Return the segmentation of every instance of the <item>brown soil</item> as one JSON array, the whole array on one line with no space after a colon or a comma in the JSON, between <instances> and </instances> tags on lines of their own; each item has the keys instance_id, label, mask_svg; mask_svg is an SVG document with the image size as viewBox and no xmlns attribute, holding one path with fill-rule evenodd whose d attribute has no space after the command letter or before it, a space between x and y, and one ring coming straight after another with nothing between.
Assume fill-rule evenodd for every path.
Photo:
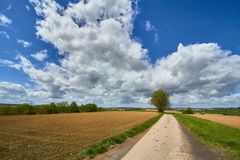
<instances>
[{"instance_id":1,"label":"brown soil","mask_svg":"<svg viewBox=\"0 0 240 160\"><path fill-rule=\"evenodd\" d=\"M76 154L82 149L105 138L122 132L139 124L156 115L158 113L150 112L102 112L98 113L86 113L66 114L44 115L9 116L0 116L0 155L1 159L56 159L65 158L70 159L75 158Z\"/></svg>"},{"instance_id":2,"label":"brown soil","mask_svg":"<svg viewBox=\"0 0 240 160\"><path fill-rule=\"evenodd\" d=\"M230 127L240 128L240 116L228 116L217 114L209 114L201 115L195 114L192 116L196 116L196 117L205 119L213 121L227 125L232 126Z\"/></svg>"}]
</instances>

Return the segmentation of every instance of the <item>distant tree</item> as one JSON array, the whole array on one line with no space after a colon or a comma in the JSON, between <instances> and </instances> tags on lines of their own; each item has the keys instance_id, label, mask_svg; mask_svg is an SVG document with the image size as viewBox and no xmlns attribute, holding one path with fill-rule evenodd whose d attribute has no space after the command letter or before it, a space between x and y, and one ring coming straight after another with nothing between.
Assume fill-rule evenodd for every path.
<instances>
[{"instance_id":1,"label":"distant tree","mask_svg":"<svg viewBox=\"0 0 240 160\"><path fill-rule=\"evenodd\" d=\"M0 115L9 115L11 110L11 107L7 106L0 106Z\"/></svg>"},{"instance_id":2,"label":"distant tree","mask_svg":"<svg viewBox=\"0 0 240 160\"><path fill-rule=\"evenodd\" d=\"M79 110L78 106L76 102L72 102L69 107L70 107L70 112L79 112Z\"/></svg>"},{"instance_id":3,"label":"distant tree","mask_svg":"<svg viewBox=\"0 0 240 160\"><path fill-rule=\"evenodd\" d=\"M36 114L48 114L49 112L49 105L36 105L38 106L34 106L34 110Z\"/></svg>"},{"instance_id":4,"label":"distant tree","mask_svg":"<svg viewBox=\"0 0 240 160\"><path fill-rule=\"evenodd\" d=\"M25 104L21 104L16 107L16 113L19 114L34 114L34 111L33 106L27 103L23 103Z\"/></svg>"},{"instance_id":5,"label":"distant tree","mask_svg":"<svg viewBox=\"0 0 240 160\"><path fill-rule=\"evenodd\" d=\"M58 113L56 104L54 103L50 103L49 108L49 109L48 113L51 114Z\"/></svg>"},{"instance_id":6,"label":"distant tree","mask_svg":"<svg viewBox=\"0 0 240 160\"><path fill-rule=\"evenodd\" d=\"M62 106L60 107L67 107L68 106L68 102L63 101L63 102L56 103L56 106L58 107Z\"/></svg>"},{"instance_id":7,"label":"distant tree","mask_svg":"<svg viewBox=\"0 0 240 160\"><path fill-rule=\"evenodd\" d=\"M98 109L96 104L84 104L79 107L80 112L96 112L97 110Z\"/></svg>"},{"instance_id":8,"label":"distant tree","mask_svg":"<svg viewBox=\"0 0 240 160\"><path fill-rule=\"evenodd\" d=\"M187 109L182 112L182 113L187 114L194 114L193 110L191 109L193 108L188 107Z\"/></svg>"},{"instance_id":9,"label":"distant tree","mask_svg":"<svg viewBox=\"0 0 240 160\"><path fill-rule=\"evenodd\" d=\"M69 113L70 111L68 102L63 101L63 102L56 103L58 113Z\"/></svg>"},{"instance_id":10,"label":"distant tree","mask_svg":"<svg viewBox=\"0 0 240 160\"><path fill-rule=\"evenodd\" d=\"M102 107L97 107L97 111L101 112L102 111L106 111L106 109Z\"/></svg>"},{"instance_id":11,"label":"distant tree","mask_svg":"<svg viewBox=\"0 0 240 160\"><path fill-rule=\"evenodd\" d=\"M150 103L155 106L158 110L159 112L163 112L164 110L169 108L169 94L167 93L168 92L162 89L160 89L156 91L152 94L151 101Z\"/></svg>"}]
</instances>

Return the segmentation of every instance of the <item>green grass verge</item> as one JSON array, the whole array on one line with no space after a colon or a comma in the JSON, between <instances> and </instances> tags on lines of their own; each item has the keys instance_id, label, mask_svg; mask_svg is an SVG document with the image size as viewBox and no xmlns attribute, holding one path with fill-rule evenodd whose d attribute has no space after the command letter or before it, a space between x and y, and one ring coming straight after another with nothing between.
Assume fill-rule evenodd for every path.
<instances>
[{"instance_id":1,"label":"green grass verge","mask_svg":"<svg viewBox=\"0 0 240 160\"><path fill-rule=\"evenodd\" d=\"M176 114L175 117L184 125L188 128L196 135L201 139L208 144L214 145L223 148L227 149L227 151L230 151L231 156L235 157L240 158L240 129L231 127L218 123L203 119L182 114Z\"/></svg>"},{"instance_id":2,"label":"green grass verge","mask_svg":"<svg viewBox=\"0 0 240 160\"><path fill-rule=\"evenodd\" d=\"M127 138L132 137L144 131L150 127L158 121L163 114L160 114L146 121L142 124L138 125L133 128L126 131L122 133L111 137L106 139L99 143L92 145L88 148L82 151L78 154L76 159L78 160L82 160L88 157L89 158L93 158L98 154L104 153L110 149L114 148L116 145L121 143L125 141Z\"/></svg>"}]
</instances>

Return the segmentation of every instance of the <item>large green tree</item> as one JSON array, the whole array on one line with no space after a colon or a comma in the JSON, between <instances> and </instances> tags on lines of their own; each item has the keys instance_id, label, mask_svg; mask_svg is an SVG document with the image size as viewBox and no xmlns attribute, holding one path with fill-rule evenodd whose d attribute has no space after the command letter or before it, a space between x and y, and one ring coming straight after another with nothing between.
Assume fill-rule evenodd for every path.
<instances>
[{"instance_id":1,"label":"large green tree","mask_svg":"<svg viewBox=\"0 0 240 160\"><path fill-rule=\"evenodd\" d=\"M155 106L157 107L155 108L157 108L159 112L163 112L164 110L169 108L169 103L170 105L169 98L169 94L167 93L168 92L162 89L160 89L156 91L152 94L151 101L150 103Z\"/></svg>"}]
</instances>

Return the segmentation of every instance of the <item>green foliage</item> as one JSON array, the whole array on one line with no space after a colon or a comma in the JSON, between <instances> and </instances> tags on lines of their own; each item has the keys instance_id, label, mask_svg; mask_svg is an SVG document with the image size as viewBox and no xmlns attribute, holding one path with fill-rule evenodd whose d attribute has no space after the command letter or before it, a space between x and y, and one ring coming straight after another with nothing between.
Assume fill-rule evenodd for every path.
<instances>
[{"instance_id":1,"label":"green foliage","mask_svg":"<svg viewBox=\"0 0 240 160\"><path fill-rule=\"evenodd\" d=\"M131 129L122 133L111 137L106 139L101 142L90 146L88 149L84 150L78 154L77 159L80 160L87 158L87 157L92 158L96 156L98 154L104 153L105 152L112 148L114 148L116 145L121 143L125 141L128 137L132 137L144 131L150 127L159 120L162 115L163 114L160 114L148 120L142 124L134 127L134 128Z\"/></svg>"},{"instance_id":2,"label":"green foliage","mask_svg":"<svg viewBox=\"0 0 240 160\"><path fill-rule=\"evenodd\" d=\"M193 112L192 108L189 107L181 112L184 114L194 114L194 110Z\"/></svg>"},{"instance_id":3,"label":"green foliage","mask_svg":"<svg viewBox=\"0 0 240 160\"><path fill-rule=\"evenodd\" d=\"M126 135L128 134L122 134L118 135L111 137L111 140L117 144L120 144L126 140L128 136Z\"/></svg>"},{"instance_id":4,"label":"green foliage","mask_svg":"<svg viewBox=\"0 0 240 160\"><path fill-rule=\"evenodd\" d=\"M218 114L229 115L240 116L240 107L236 108L218 108L204 109L204 112L207 113L214 114Z\"/></svg>"},{"instance_id":5,"label":"green foliage","mask_svg":"<svg viewBox=\"0 0 240 160\"><path fill-rule=\"evenodd\" d=\"M102 107L98 107L97 110L99 112L103 111L107 111L108 110Z\"/></svg>"},{"instance_id":6,"label":"green foliage","mask_svg":"<svg viewBox=\"0 0 240 160\"><path fill-rule=\"evenodd\" d=\"M232 155L237 157L240 158L240 129L236 128L234 128L221 124L207 120L201 119L199 118L181 114L176 114L175 116L178 120L192 131L195 135L199 137L206 142L210 144L225 148L226 149L230 151Z\"/></svg>"},{"instance_id":7,"label":"green foliage","mask_svg":"<svg viewBox=\"0 0 240 160\"><path fill-rule=\"evenodd\" d=\"M156 106L159 112L163 112L164 110L169 108L169 95L165 90L161 89L160 89L156 91L155 91L152 96L151 98L151 102L150 103L155 106Z\"/></svg>"},{"instance_id":8,"label":"green foliage","mask_svg":"<svg viewBox=\"0 0 240 160\"><path fill-rule=\"evenodd\" d=\"M18 115L35 114L34 108L30 105L25 103L26 104L21 104L16 106L8 107L0 107L0 114L3 115Z\"/></svg>"},{"instance_id":9,"label":"green foliage","mask_svg":"<svg viewBox=\"0 0 240 160\"><path fill-rule=\"evenodd\" d=\"M88 112L105 111L105 109L101 107L97 107L97 105L95 104L89 104L81 105L79 108L76 102L72 102L69 106L66 102L61 102L63 103L59 103L55 104L56 103L52 103L45 105L41 105L33 106L29 104L26 103L15 106L0 106L0 115L18 115L37 114L49 114L66 113L83 112Z\"/></svg>"},{"instance_id":10,"label":"green foliage","mask_svg":"<svg viewBox=\"0 0 240 160\"><path fill-rule=\"evenodd\" d=\"M34 106L33 108L36 114L49 114L49 105L43 105L39 106Z\"/></svg>"},{"instance_id":11,"label":"green foliage","mask_svg":"<svg viewBox=\"0 0 240 160\"><path fill-rule=\"evenodd\" d=\"M76 102L72 102L69 107L70 112L79 112L79 108Z\"/></svg>"},{"instance_id":12,"label":"green foliage","mask_svg":"<svg viewBox=\"0 0 240 160\"><path fill-rule=\"evenodd\" d=\"M31 114L35 114L34 110L32 105L25 103L26 104L22 104L17 107L24 109L23 110L23 114L30 115Z\"/></svg>"},{"instance_id":13,"label":"green foliage","mask_svg":"<svg viewBox=\"0 0 240 160\"><path fill-rule=\"evenodd\" d=\"M97 105L95 104L84 104L80 106L79 109L80 112L94 112L98 111Z\"/></svg>"},{"instance_id":14,"label":"green foliage","mask_svg":"<svg viewBox=\"0 0 240 160\"><path fill-rule=\"evenodd\" d=\"M69 106L67 102L59 102L61 103L56 103L57 109L59 113L70 113L70 111Z\"/></svg>"},{"instance_id":15,"label":"green foliage","mask_svg":"<svg viewBox=\"0 0 240 160\"><path fill-rule=\"evenodd\" d=\"M48 113L51 114L59 113L57 109L57 107L55 103L50 103Z\"/></svg>"},{"instance_id":16,"label":"green foliage","mask_svg":"<svg viewBox=\"0 0 240 160\"><path fill-rule=\"evenodd\" d=\"M10 113L10 107L8 107L2 106L4 107L0 107L0 115L9 115Z\"/></svg>"}]
</instances>

